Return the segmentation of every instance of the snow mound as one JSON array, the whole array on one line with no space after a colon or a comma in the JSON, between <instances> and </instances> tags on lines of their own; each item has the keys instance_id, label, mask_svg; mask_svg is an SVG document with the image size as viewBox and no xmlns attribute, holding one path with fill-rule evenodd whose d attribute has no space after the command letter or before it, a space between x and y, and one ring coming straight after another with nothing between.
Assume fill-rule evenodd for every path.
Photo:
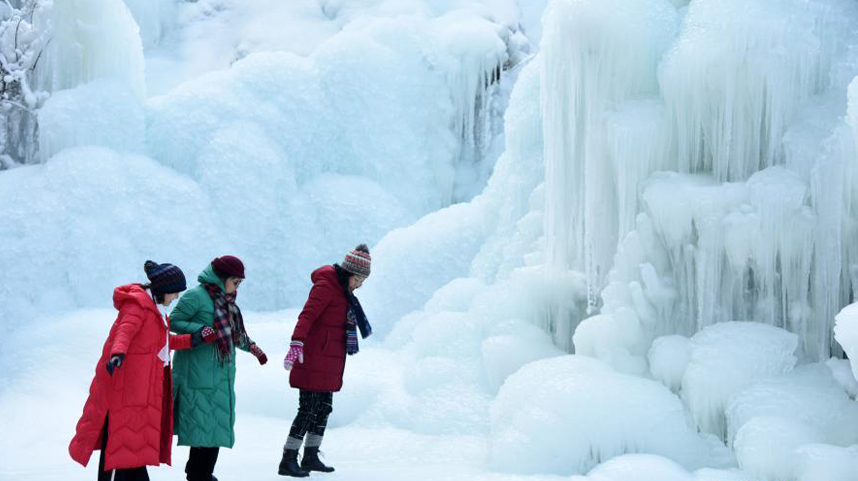
<instances>
[{"instance_id":1,"label":"snow mound","mask_svg":"<svg viewBox=\"0 0 858 481\"><path fill-rule=\"evenodd\" d=\"M0 285L0 310L21 313L36 305L46 309L65 309L75 306L103 306L115 286L121 283L145 280L141 265L145 259L177 263L191 282L208 261L226 251L226 246L217 230L217 221L210 209L208 199L196 184L144 156L119 153L99 147L80 147L64 150L44 164L11 170L0 175L0 242L0 266L18 272Z\"/></svg>"},{"instance_id":2,"label":"snow mound","mask_svg":"<svg viewBox=\"0 0 858 481\"><path fill-rule=\"evenodd\" d=\"M726 410L728 441L732 440L746 423L759 416L777 416L792 420L814 428L819 433L805 443L822 442L844 446L858 443L858 433L854 428L858 423L858 403L854 402L834 379L828 367L823 364L802 365L785 374L761 380L734 395L729 401Z\"/></svg>"},{"instance_id":3,"label":"snow mound","mask_svg":"<svg viewBox=\"0 0 858 481\"><path fill-rule=\"evenodd\" d=\"M496 394L507 378L531 362L551 357L564 355L565 353L553 345L551 337L542 330L532 324L519 321L508 321L494 327L495 334L483 341L481 347L482 359L487 382L491 391Z\"/></svg>"},{"instance_id":4,"label":"snow mound","mask_svg":"<svg viewBox=\"0 0 858 481\"><path fill-rule=\"evenodd\" d=\"M664 456L689 469L730 464L725 448L711 436L699 434L689 425L680 399L659 383L633 376L617 373L601 362L584 356L564 356L530 363L509 377L491 407L492 439L490 461L495 468L508 472L568 474L585 472L605 460L627 453L648 453Z\"/></svg>"},{"instance_id":5,"label":"snow mound","mask_svg":"<svg viewBox=\"0 0 858 481\"><path fill-rule=\"evenodd\" d=\"M588 481L690 481L694 479L690 473L677 464L661 456L642 454L626 454L609 460L591 470L587 475Z\"/></svg>"},{"instance_id":6,"label":"snow mound","mask_svg":"<svg viewBox=\"0 0 858 481\"><path fill-rule=\"evenodd\" d=\"M782 374L792 369L796 363L795 351L799 341L796 335L765 324L749 322L728 322L715 324L704 329L691 338L691 360L683 377L681 396L697 425L702 431L712 433L726 440L727 430L725 410L732 395L760 379L773 375Z\"/></svg>"},{"instance_id":7,"label":"snow mound","mask_svg":"<svg viewBox=\"0 0 858 481\"><path fill-rule=\"evenodd\" d=\"M797 471L795 478L804 481L828 481L832 480L845 481L858 481L858 444L846 448L842 447L820 444L802 446L798 451Z\"/></svg>"},{"instance_id":8,"label":"snow mound","mask_svg":"<svg viewBox=\"0 0 858 481\"><path fill-rule=\"evenodd\" d=\"M733 443L737 460L741 469L760 479L792 479L795 471L796 455L796 449L807 443L820 442L821 435L817 428L795 420L781 417L759 416L751 419L740 428Z\"/></svg>"},{"instance_id":9,"label":"snow mound","mask_svg":"<svg viewBox=\"0 0 858 481\"><path fill-rule=\"evenodd\" d=\"M39 154L44 161L66 148L84 145L96 145L123 152L142 153L144 147L145 125L142 103L126 84L108 80L98 80L69 89L56 92L49 98L38 112L39 124Z\"/></svg>"},{"instance_id":10,"label":"snow mound","mask_svg":"<svg viewBox=\"0 0 858 481\"><path fill-rule=\"evenodd\" d=\"M649 352L648 360L652 376L664 384L674 392L678 392L681 387L683 377L690 361L692 347L689 339L683 336L671 335L655 339Z\"/></svg>"},{"instance_id":11,"label":"snow mound","mask_svg":"<svg viewBox=\"0 0 858 481\"><path fill-rule=\"evenodd\" d=\"M393 230L384 237L373 250L373 275L361 294L362 303L372 306L377 318L373 323L374 331L381 336L386 335L400 318L413 310L420 309L435 292L449 282L467 275L470 263L479 250L488 235L490 219L482 203L473 202L465 204L457 204L426 216L407 228Z\"/></svg>"}]
</instances>

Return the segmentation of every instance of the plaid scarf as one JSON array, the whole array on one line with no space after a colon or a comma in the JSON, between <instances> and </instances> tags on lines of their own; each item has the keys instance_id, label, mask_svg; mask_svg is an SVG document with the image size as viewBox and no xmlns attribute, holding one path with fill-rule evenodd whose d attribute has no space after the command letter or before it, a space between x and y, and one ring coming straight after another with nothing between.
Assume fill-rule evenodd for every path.
<instances>
[{"instance_id":1,"label":"plaid scarf","mask_svg":"<svg viewBox=\"0 0 858 481\"><path fill-rule=\"evenodd\" d=\"M214 304L213 327L216 334L216 354L222 363L229 359L234 346L242 346L249 345L249 340L244 326L242 314L235 302L236 294L225 294L220 287L214 284L203 284Z\"/></svg>"},{"instance_id":2,"label":"plaid scarf","mask_svg":"<svg viewBox=\"0 0 858 481\"><path fill-rule=\"evenodd\" d=\"M353 355L359 352L357 330L360 329L361 337L365 339L372 334L372 329L359 301L353 294L346 292L349 307L348 307L346 319L346 351L348 355Z\"/></svg>"}]
</instances>

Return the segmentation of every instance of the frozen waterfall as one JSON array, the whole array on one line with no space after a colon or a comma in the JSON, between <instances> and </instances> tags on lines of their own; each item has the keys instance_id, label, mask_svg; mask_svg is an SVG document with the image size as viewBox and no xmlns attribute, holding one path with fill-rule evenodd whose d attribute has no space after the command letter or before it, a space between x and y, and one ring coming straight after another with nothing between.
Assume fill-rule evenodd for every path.
<instances>
[{"instance_id":1,"label":"frozen waterfall","mask_svg":"<svg viewBox=\"0 0 858 481\"><path fill-rule=\"evenodd\" d=\"M848 51L857 44L858 3L846 1L777 1L699 0L687 6L665 0L585 1L555 0L544 16L542 99L546 170L546 227L548 261L555 276L572 270L586 273L591 293L591 310L601 311L574 334L576 351L598 356L627 371L640 371L653 338L667 334L690 335L715 322L742 320L764 322L798 334L803 357L824 360L834 348L831 331L835 313L852 299L856 261L855 142L858 137L858 87L846 90L858 70ZM640 335L613 336L617 329Z\"/></svg>"}]
</instances>

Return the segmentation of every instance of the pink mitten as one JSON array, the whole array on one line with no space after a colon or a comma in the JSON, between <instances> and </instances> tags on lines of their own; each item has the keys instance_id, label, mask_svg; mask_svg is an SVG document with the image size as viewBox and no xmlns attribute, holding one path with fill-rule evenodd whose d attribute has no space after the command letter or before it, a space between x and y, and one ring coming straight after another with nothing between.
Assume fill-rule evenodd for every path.
<instances>
[{"instance_id":1,"label":"pink mitten","mask_svg":"<svg viewBox=\"0 0 858 481\"><path fill-rule=\"evenodd\" d=\"M295 362L303 363L303 342L299 341L291 341L290 348L284 360L284 367L287 371L292 369Z\"/></svg>"}]
</instances>

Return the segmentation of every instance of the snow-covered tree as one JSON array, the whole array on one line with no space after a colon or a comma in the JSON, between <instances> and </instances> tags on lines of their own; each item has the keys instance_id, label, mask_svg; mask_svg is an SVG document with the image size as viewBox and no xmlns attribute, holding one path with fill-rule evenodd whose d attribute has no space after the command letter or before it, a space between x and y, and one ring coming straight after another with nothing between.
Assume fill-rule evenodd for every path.
<instances>
[{"instance_id":1,"label":"snow-covered tree","mask_svg":"<svg viewBox=\"0 0 858 481\"><path fill-rule=\"evenodd\" d=\"M51 2L47 0L5 0L0 5L0 170L6 169L19 165L36 162L38 146L38 126L36 112L47 97L47 93L31 88L32 75L38 63L43 49L49 41L49 33L47 28L38 29L33 27L33 17L39 10L50 7Z\"/></svg>"}]
</instances>

